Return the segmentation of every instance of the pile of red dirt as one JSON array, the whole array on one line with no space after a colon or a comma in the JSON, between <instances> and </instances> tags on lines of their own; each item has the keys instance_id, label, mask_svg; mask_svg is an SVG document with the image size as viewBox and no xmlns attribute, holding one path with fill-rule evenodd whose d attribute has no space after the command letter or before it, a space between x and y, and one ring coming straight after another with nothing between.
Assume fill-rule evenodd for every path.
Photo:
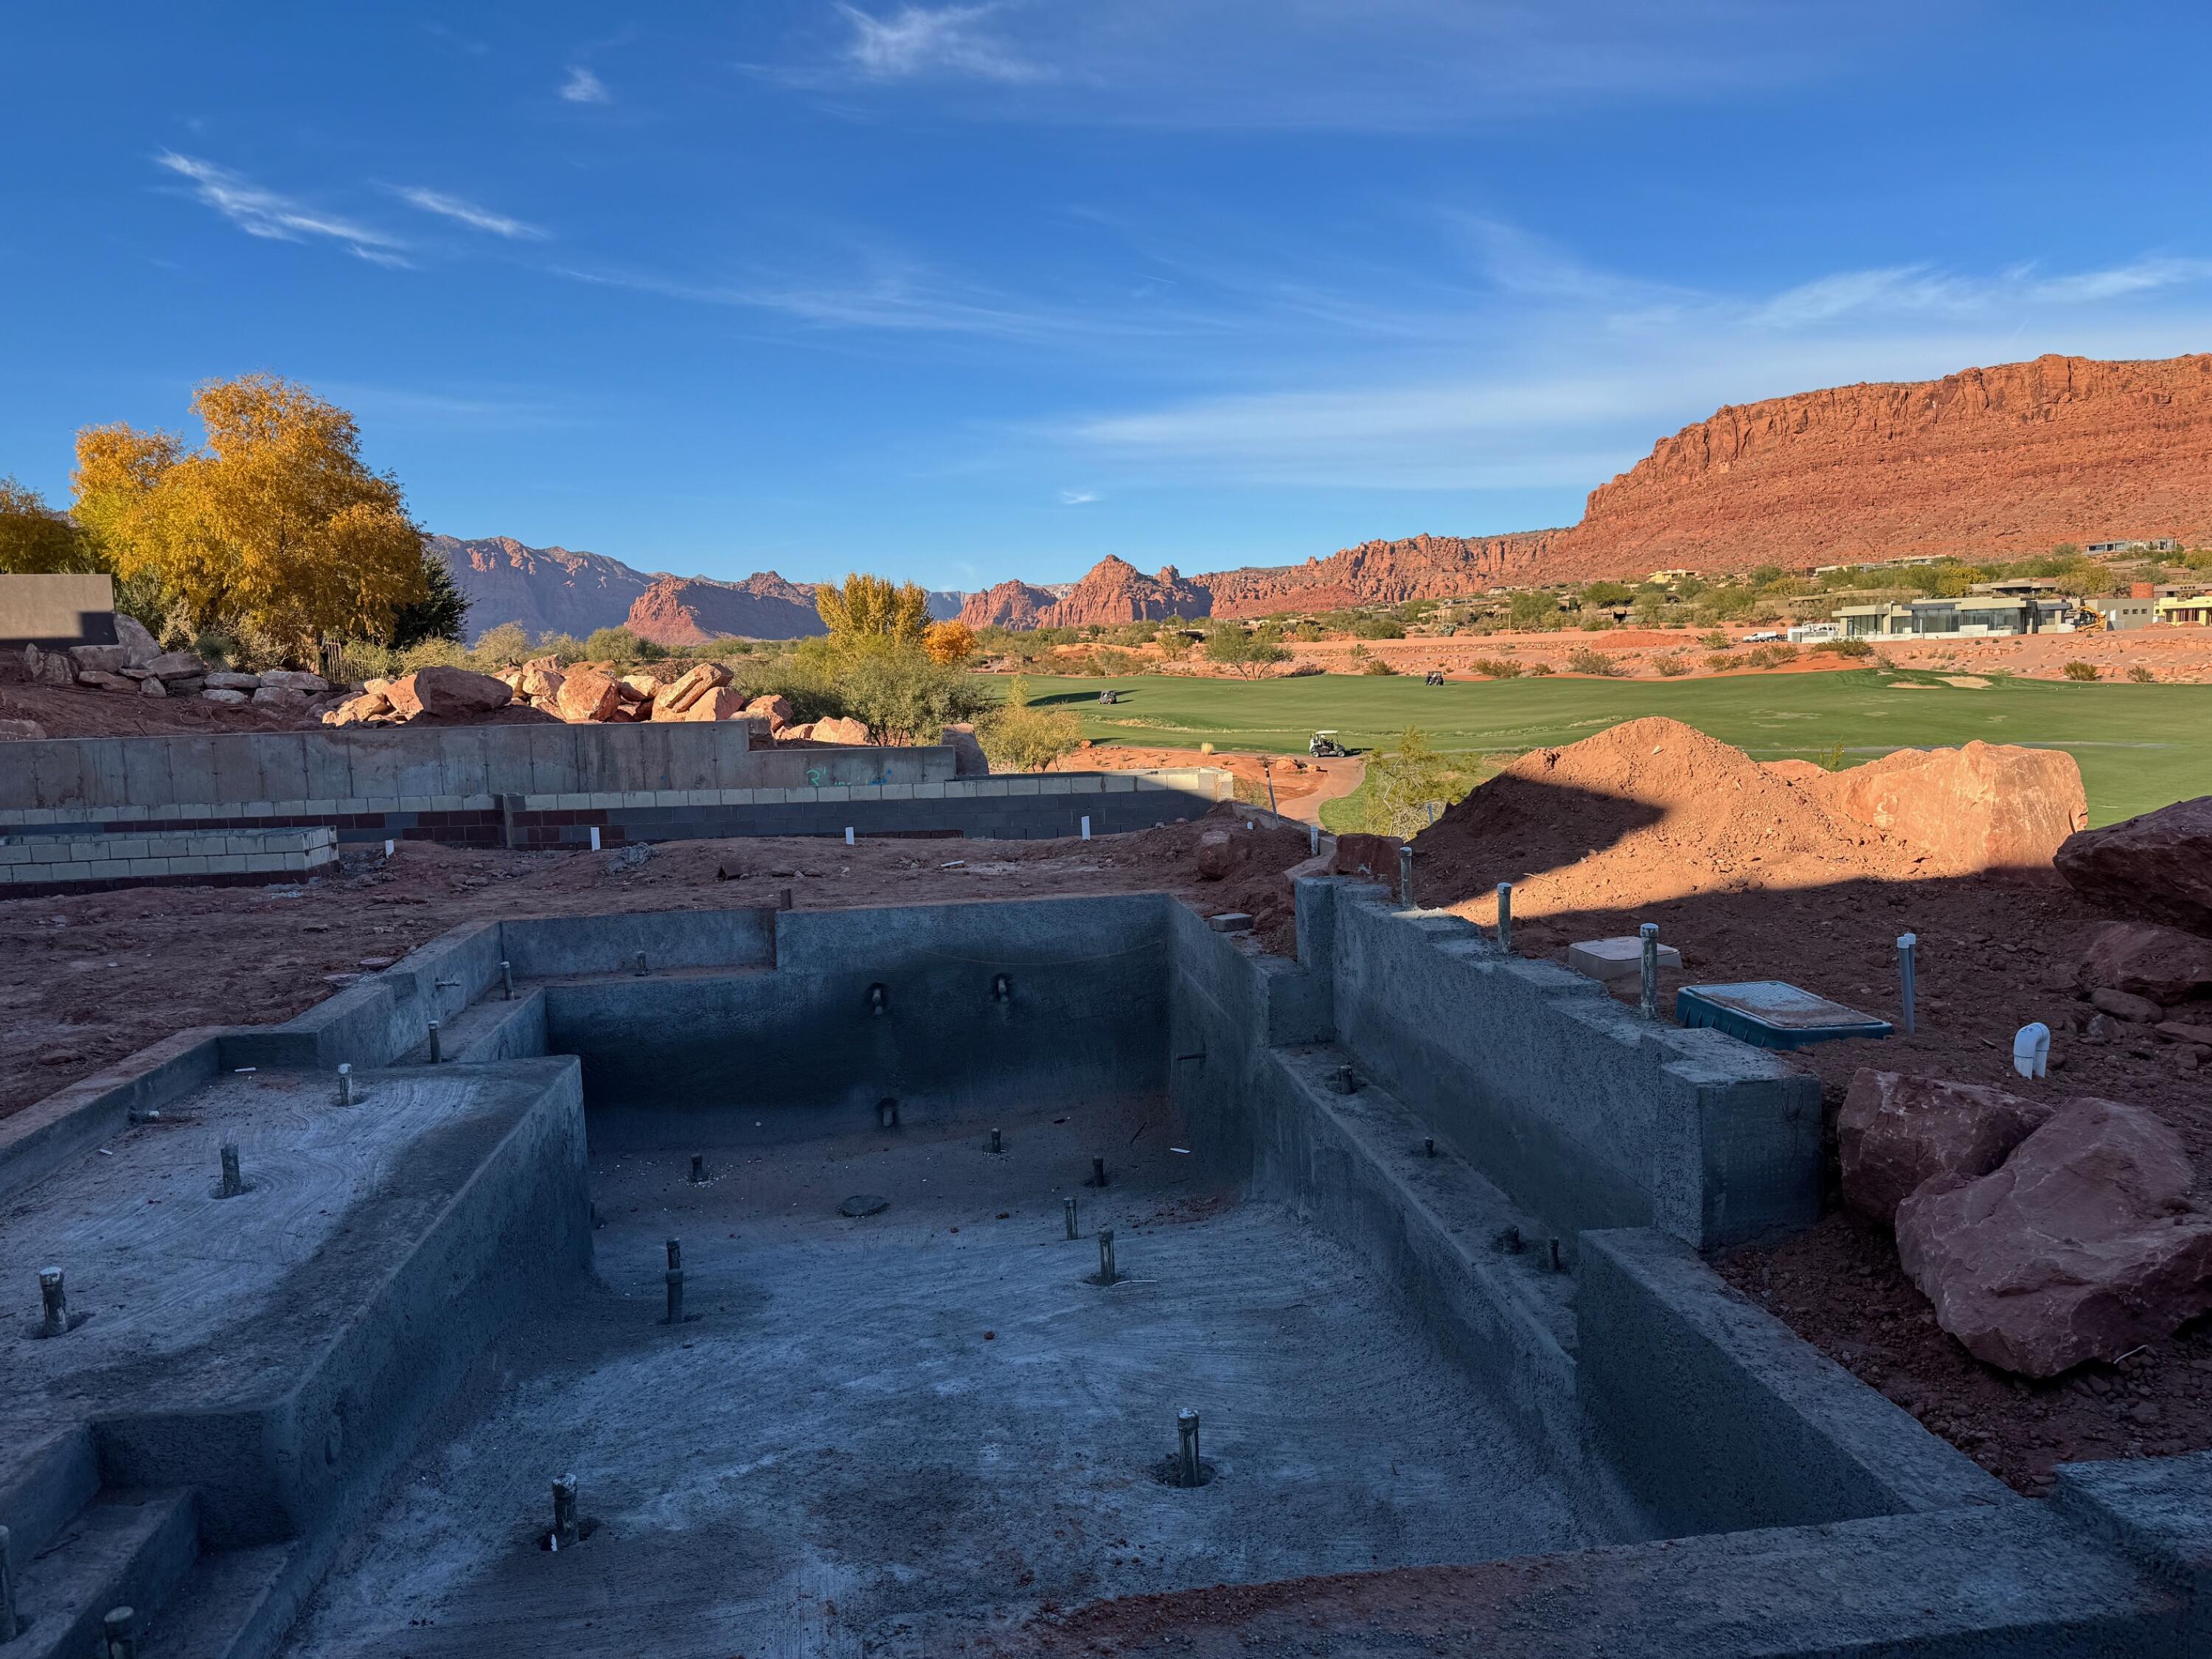
<instances>
[{"instance_id":1,"label":"pile of red dirt","mask_svg":"<svg viewBox=\"0 0 2212 1659\"><path fill-rule=\"evenodd\" d=\"M1449 905L1486 921L1493 918L1495 884L1512 881L1516 918L1755 889L1806 889L1856 878L1906 879L1915 875L1915 850L1830 808L1824 777L1764 766L1737 750L1673 720L1656 717L1626 722L1565 748L1532 751L1472 792L1415 840L1417 895L1425 905Z\"/></svg>"}]
</instances>

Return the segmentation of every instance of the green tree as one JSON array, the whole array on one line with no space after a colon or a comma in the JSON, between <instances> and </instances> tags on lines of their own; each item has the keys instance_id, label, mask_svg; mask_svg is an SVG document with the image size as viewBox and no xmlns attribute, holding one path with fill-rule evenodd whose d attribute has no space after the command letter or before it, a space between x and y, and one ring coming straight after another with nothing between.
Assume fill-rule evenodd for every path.
<instances>
[{"instance_id":1,"label":"green tree","mask_svg":"<svg viewBox=\"0 0 2212 1659\"><path fill-rule=\"evenodd\" d=\"M1291 653L1279 643L1247 633L1239 626L1233 623L1218 627L1207 636L1202 651L1206 660L1246 678L1257 678L1270 667L1287 660Z\"/></svg>"},{"instance_id":2,"label":"green tree","mask_svg":"<svg viewBox=\"0 0 2212 1659\"><path fill-rule=\"evenodd\" d=\"M994 769L1024 771L1045 769L1075 750L1081 741L1079 723L1071 713L1030 706L1026 680L1018 675L1010 681L1003 704L977 721L977 737Z\"/></svg>"},{"instance_id":3,"label":"green tree","mask_svg":"<svg viewBox=\"0 0 2212 1659\"><path fill-rule=\"evenodd\" d=\"M423 597L402 605L396 613L386 643L394 649L404 650L433 639L459 642L465 641L466 617L471 602L453 578L447 562L425 542L421 555Z\"/></svg>"},{"instance_id":4,"label":"green tree","mask_svg":"<svg viewBox=\"0 0 2212 1659\"><path fill-rule=\"evenodd\" d=\"M934 663L918 646L900 649L871 649L839 659L832 670L831 690L849 715L864 722L878 742L901 744L937 741L945 726L975 718L988 706L985 695L960 665Z\"/></svg>"},{"instance_id":5,"label":"green tree","mask_svg":"<svg viewBox=\"0 0 2212 1659\"><path fill-rule=\"evenodd\" d=\"M1430 803L1436 803L1438 812L1465 797L1474 781L1434 749L1424 732L1411 726L1401 733L1395 749L1370 759L1363 786L1365 800L1365 830L1410 838L1428 825Z\"/></svg>"},{"instance_id":6,"label":"green tree","mask_svg":"<svg viewBox=\"0 0 2212 1659\"><path fill-rule=\"evenodd\" d=\"M1627 605L1634 598L1633 591L1622 584L1607 581L1591 583L1583 590L1580 596L1581 603L1586 606L1615 606Z\"/></svg>"},{"instance_id":7,"label":"green tree","mask_svg":"<svg viewBox=\"0 0 2212 1659\"><path fill-rule=\"evenodd\" d=\"M1511 596L1508 615L1510 626L1516 630L1551 629L1557 626L1560 613L1556 596L1540 590L1519 590Z\"/></svg>"},{"instance_id":8,"label":"green tree","mask_svg":"<svg viewBox=\"0 0 2212 1659\"><path fill-rule=\"evenodd\" d=\"M473 653L477 661L492 667L519 665L532 654L529 635L517 623L508 622L489 629L476 642Z\"/></svg>"},{"instance_id":9,"label":"green tree","mask_svg":"<svg viewBox=\"0 0 2212 1659\"><path fill-rule=\"evenodd\" d=\"M587 659L624 663L641 659L643 642L635 632L625 625L595 629L584 641L584 653Z\"/></svg>"}]
</instances>

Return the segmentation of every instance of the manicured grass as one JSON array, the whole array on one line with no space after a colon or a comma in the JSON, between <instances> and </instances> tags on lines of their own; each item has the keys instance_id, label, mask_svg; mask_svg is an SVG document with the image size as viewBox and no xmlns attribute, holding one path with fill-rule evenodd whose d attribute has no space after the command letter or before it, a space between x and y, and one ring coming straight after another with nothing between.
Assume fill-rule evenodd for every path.
<instances>
[{"instance_id":1,"label":"manicured grass","mask_svg":"<svg viewBox=\"0 0 2212 1659\"><path fill-rule=\"evenodd\" d=\"M1952 688L1934 672L1858 671L1760 674L1672 681L1613 681L1551 678L1427 686L1413 677L1321 676L1259 681L1148 677L1114 680L1031 678L1031 702L1076 711L1087 736L1134 744L1302 753L1314 729L1331 726L1353 749L1386 748L1406 726L1419 726L1438 750L1511 752L1567 744L1619 721L1657 714L1676 718L1761 758L1820 757L1839 744L1849 765L1904 747L1955 746L1972 739L2062 748L2074 755L2085 779L2093 823L2105 823L2212 791L2212 687L2071 683L1996 678L1984 689ZM1100 707L1096 695L1107 684L1122 692L1118 707Z\"/></svg>"}]
</instances>

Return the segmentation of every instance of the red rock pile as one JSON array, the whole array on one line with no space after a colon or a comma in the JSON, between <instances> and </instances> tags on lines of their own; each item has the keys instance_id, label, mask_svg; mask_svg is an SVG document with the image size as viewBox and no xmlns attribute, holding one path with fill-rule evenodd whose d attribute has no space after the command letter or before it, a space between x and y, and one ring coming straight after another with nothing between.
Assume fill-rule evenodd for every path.
<instances>
[{"instance_id":1,"label":"red rock pile","mask_svg":"<svg viewBox=\"0 0 2212 1659\"><path fill-rule=\"evenodd\" d=\"M2059 848L2054 861L2061 876L2082 896L2118 912L2212 935L2212 794L2187 800L2106 827L2075 835Z\"/></svg>"},{"instance_id":2,"label":"red rock pile","mask_svg":"<svg viewBox=\"0 0 2212 1659\"><path fill-rule=\"evenodd\" d=\"M2178 1136L2146 1111L2111 1101L2087 1098L2067 1102L2021 1143L1996 1170L1973 1180L1953 1174L1932 1178L1899 1204L1895 1222L1900 1262L1936 1308L1938 1322L1980 1359L2027 1376L2050 1377L2091 1358L2113 1359L2144 1343L2160 1340L2212 1307L2212 1218L2195 1201L2195 1170Z\"/></svg>"}]
</instances>

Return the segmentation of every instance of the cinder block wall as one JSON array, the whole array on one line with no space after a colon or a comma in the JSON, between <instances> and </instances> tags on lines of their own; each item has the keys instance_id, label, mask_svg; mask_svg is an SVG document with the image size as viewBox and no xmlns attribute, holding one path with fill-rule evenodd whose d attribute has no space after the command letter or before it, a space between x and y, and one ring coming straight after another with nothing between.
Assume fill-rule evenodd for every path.
<instances>
[{"instance_id":1,"label":"cinder block wall","mask_svg":"<svg viewBox=\"0 0 2212 1659\"><path fill-rule=\"evenodd\" d=\"M1818 1219L1820 1193L1820 1081L1718 1032L1645 1021L1592 981L1554 964L1511 956L1458 917L1396 913L1381 889L1338 879L1300 881L1297 908L1328 945L1338 1041L1392 1091L1422 1109L1504 1190L1569 1238L1585 1229L1651 1225L1703 1250L1798 1230Z\"/></svg>"}]
</instances>

